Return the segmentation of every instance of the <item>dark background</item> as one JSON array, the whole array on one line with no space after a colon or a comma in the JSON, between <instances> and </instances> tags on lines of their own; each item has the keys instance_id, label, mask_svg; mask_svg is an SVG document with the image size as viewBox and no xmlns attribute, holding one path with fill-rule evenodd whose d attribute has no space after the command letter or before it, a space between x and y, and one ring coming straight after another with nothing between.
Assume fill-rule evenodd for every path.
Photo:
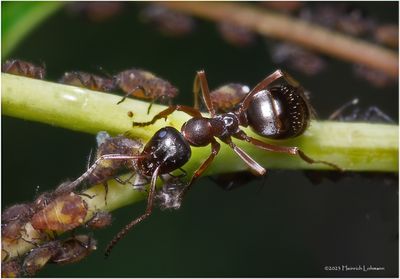
<instances>
[{"instance_id":1,"label":"dark background","mask_svg":"<svg viewBox=\"0 0 400 279\"><path fill-rule=\"evenodd\" d=\"M99 249L83 262L68 266L48 266L37 276L44 277L108 277L127 276L131 277L186 276L217 277L324 276L398 276L398 185L397 178L349 176L337 182L326 181L315 186L299 171L271 170L265 182L258 180L231 192L223 191L207 178L203 178L190 193L180 211L164 212L158 210L117 245L109 259L105 261L103 254L106 244L124 225L143 211L145 204L141 203L113 212L114 222L112 227L94 233ZM183 38L172 38L163 35L137 19L139 3L125 3L123 13L102 23L94 23L60 10L27 36L10 56L38 63L45 62L48 72L47 79L56 81L65 71L82 70L96 73L99 66L111 73L131 67L147 69L169 80L181 90L176 103L192 104L192 84L195 71L204 68L211 88L232 81L253 85L279 66L273 64L263 39L259 39L254 47L238 48L230 45L220 38L213 23L199 20L195 33ZM37 186L43 191L54 187L66 178L75 178L85 169L88 152L96 145L94 136L41 124L2 116L2 208L14 203L32 200ZM348 63L331 58L328 69L319 75L311 77L289 70L312 94L312 103L320 119L326 118L338 107L355 97L359 97L363 108L374 104L398 121L398 83L381 90L354 76ZM398 2L357 2L376 18L383 22L398 23ZM384 272L326 272L323 267L336 265L385 267Z\"/></svg>"}]
</instances>

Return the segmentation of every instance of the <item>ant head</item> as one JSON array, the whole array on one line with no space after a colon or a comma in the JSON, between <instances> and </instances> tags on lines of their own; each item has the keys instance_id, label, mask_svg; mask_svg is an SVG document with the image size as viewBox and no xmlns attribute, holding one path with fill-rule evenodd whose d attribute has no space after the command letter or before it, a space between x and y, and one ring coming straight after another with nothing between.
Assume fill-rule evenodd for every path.
<instances>
[{"instance_id":1,"label":"ant head","mask_svg":"<svg viewBox=\"0 0 400 279\"><path fill-rule=\"evenodd\" d=\"M153 174L157 167L161 166L160 170L160 174L167 173L177 169L184 165L189 160L191 153L190 145L188 143L179 131L172 127L164 127L156 132L152 138L148 142L144 148L142 154L147 156L144 158L138 160L138 164L143 174L151 176Z\"/></svg>"},{"instance_id":2,"label":"ant head","mask_svg":"<svg viewBox=\"0 0 400 279\"><path fill-rule=\"evenodd\" d=\"M183 135L188 142L193 146L206 146L211 143L214 138L212 126L207 118L198 118L194 117L196 118L192 118L183 125L181 129Z\"/></svg>"}]
</instances>

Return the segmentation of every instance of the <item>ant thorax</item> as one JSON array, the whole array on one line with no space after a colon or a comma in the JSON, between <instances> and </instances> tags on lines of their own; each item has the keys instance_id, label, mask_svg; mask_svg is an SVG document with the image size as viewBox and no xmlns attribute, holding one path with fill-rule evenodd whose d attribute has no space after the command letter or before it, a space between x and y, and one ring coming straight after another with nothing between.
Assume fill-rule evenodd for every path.
<instances>
[{"instance_id":1,"label":"ant thorax","mask_svg":"<svg viewBox=\"0 0 400 279\"><path fill-rule=\"evenodd\" d=\"M222 138L228 137L238 132L239 132L239 128L240 122L238 118L234 113L231 112L222 114L210 119L211 124L212 122L213 130L213 134L215 137Z\"/></svg>"}]
</instances>

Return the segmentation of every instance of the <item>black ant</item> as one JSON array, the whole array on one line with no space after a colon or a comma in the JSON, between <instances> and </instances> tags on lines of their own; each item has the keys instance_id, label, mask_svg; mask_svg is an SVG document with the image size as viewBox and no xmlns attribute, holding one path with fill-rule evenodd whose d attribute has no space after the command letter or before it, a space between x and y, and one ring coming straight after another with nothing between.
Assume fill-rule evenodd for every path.
<instances>
[{"instance_id":1,"label":"black ant","mask_svg":"<svg viewBox=\"0 0 400 279\"><path fill-rule=\"evenodd\" d=\"M67 187L71 190L78 186L81 182L91 176L98 166L102 166L103 162L116 160L131 161L130 165L133 171L140 176L147 178L151 177L150 182L149 192L147 200L147 206L145 212L127 225L115 236L106 249L106 257L110 254L111 250L120 239L125 236L128 231L136 225L145 219L152 213L153 203L156 193L156 182L157 178L181 168L191 157L191 149L189 144L184 138L182 134L173 127L164 127L156 132L153 136L147 143L140 154L135 155L117 154L106 154L99 157L86 172L69 185ZM161 201L169 208L176 208L178 203L170 203L166 201ZM175 192L170 192L171 188L168 191L169 198L173 198Z\"/></svg>"},{"instance_id":2,"label":"black ant","mask_svg":"<svg viewBox=\"0 0 400 279\"><path fill-rule=\"evenodd\" d=\"M46 75L46 71L44 66L39 66L32 64L32 63L17 59L11 59L6 61L5 61L2 66L2 72L3 72L16 75L24 76L37 79L44 79L45 75Z\"/></svg>"},{"instance_id":3,"label":"black ant","mask_svg":"<svg viewBox=\"0 0 400 279\"><path fill-rule=\"evenodd\" d=\"M184 112L193 117L183 125L181 131L183 137L187 144L197 147L211 145L211 153L195 172L187 185L181 193L181 199L194 182L207 168L220 150L220 145L215 138L219 139L230 147L248 166L253 174L264 175L267 171L261 166L244 151L233 143L232 137L248 142L263 150L296 155L308 163L322 163L337 169L341 169L332 163L312 159L306 155L297 147L280 146L263 142L247 135L239 126L250 127L258 134L264 137L274 139L285 139L301 135L308 127L313 110L303 92L303 88L291 77L280 70L276 71L264 79L252 89L232 111L217 115L210 96L208 84L204 71L198 71L194 83L195 100L201 87L203 99L210 114L210 118L203 117L198 108L179 105L173 105L155 115L151 121L142 123L134 122L132 126L145 126L150 125L162 118L166 118L176 110ZM286 81L284 85L269 86L274 82L282 78Z\"/></svg>"}]
</instances>

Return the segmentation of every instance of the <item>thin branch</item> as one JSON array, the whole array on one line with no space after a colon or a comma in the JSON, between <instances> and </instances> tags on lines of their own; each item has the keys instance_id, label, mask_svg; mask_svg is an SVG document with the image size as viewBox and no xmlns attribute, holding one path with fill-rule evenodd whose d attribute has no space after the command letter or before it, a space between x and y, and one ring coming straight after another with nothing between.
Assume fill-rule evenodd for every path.
<instances>
[{"instance_id":1,"label":"thin branch","mask_svg":"<svg viewBox=\"0 0 400 279\"><path fill-rule=\"evenodd\" d=\"M395 52L362 40L357 39L307 22L284 15L271 12L266 9L255 8L249 5L241 3L217 2L192 2L166 1L159 4L178 11L197 16L214 21L225 21L244 26L263 35L293 42L308 48L349 61L362 64L374 68L379 69L391 76L397 78L398 76L398 54Z\"/></svg>"}]
</instances>

